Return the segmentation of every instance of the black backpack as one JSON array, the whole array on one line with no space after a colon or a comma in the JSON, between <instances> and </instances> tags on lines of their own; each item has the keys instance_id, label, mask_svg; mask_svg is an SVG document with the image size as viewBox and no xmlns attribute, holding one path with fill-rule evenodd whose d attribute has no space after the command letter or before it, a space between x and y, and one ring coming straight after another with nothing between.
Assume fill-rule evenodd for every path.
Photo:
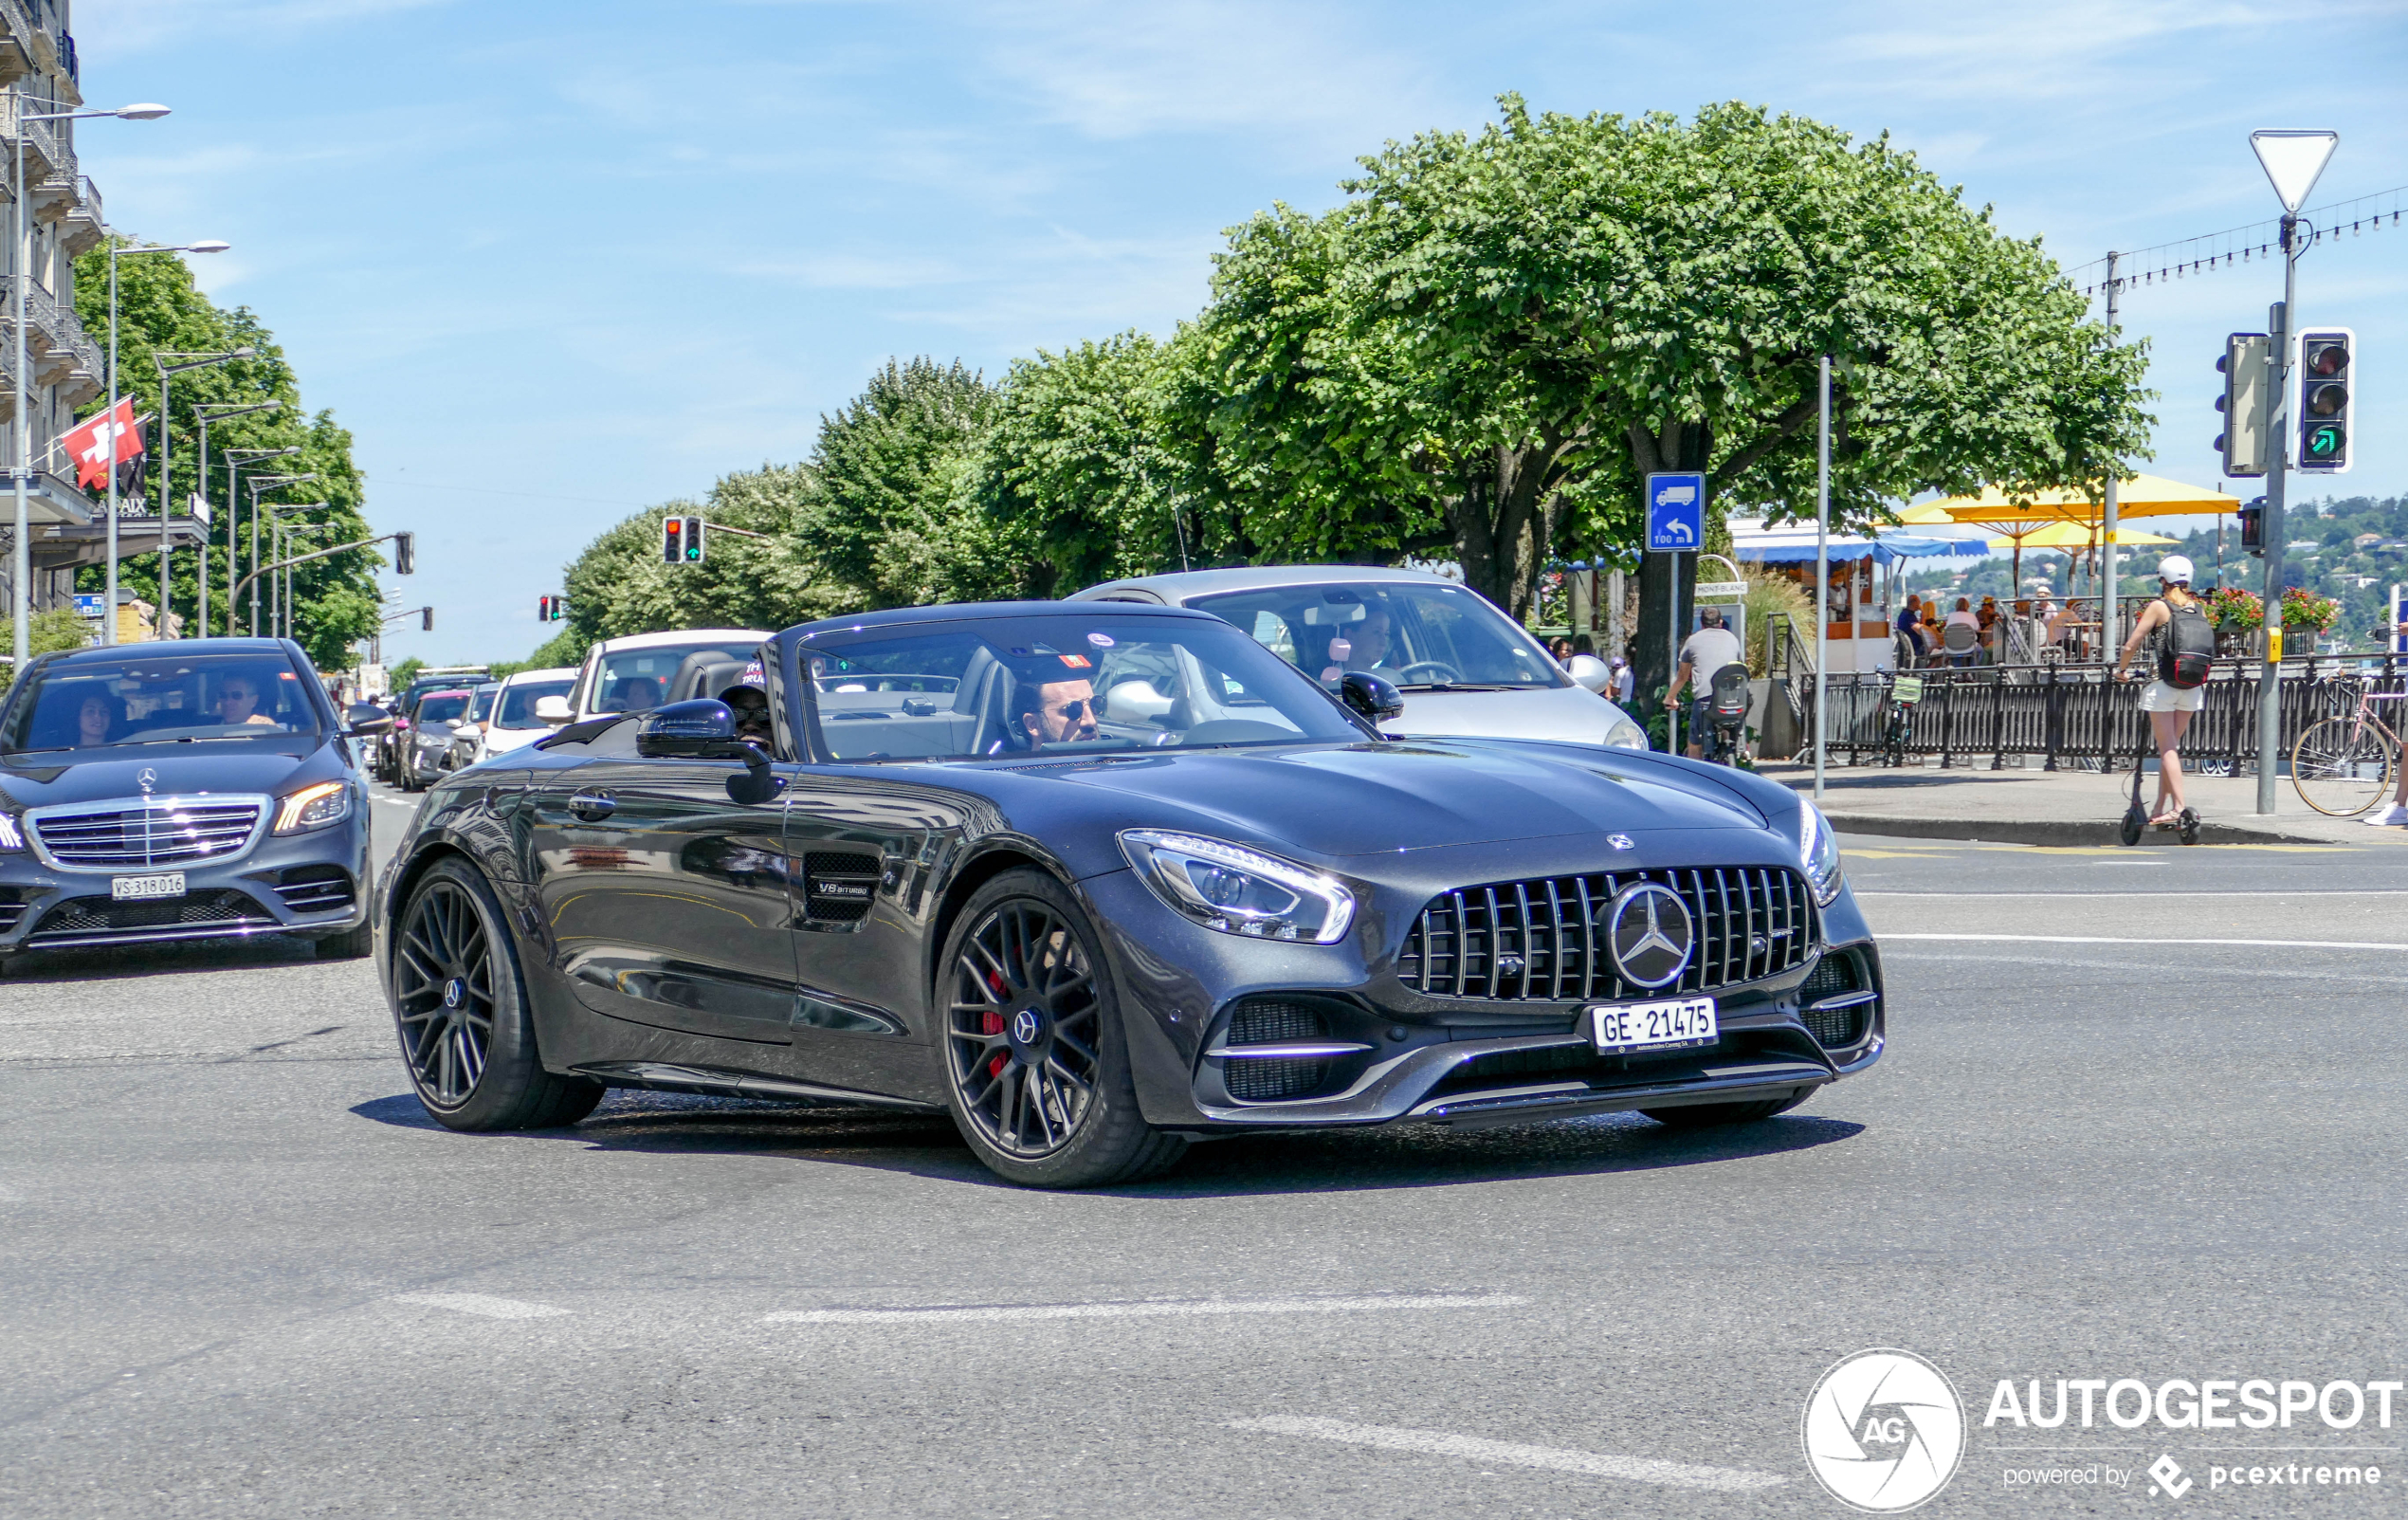
<instances>
[{"instance_id":1,"label":"black backpack","mask_svg":"<svg viewBox=\"0 0 2408 1520\"><path fill-rule=\"evenodd\" d=\"M2197 602L2182 607L2167 603L2170 618L2164 631L2159 655L2159 676L2167 686L2180 690L2201 687L2209 677L2216 652L2215 628Z\"/></svg>"}]
</instances>

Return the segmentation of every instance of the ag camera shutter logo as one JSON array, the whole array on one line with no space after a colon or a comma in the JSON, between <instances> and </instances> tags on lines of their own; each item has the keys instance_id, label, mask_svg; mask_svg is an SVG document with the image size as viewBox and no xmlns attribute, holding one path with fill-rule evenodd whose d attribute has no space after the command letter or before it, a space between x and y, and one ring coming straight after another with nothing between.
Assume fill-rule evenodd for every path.
<instances>
[{"instance_id":1,"label":"ag camera shutter logo","mask_svg":"<svg viewBox=\"0 0 2408 1520\"><path fill-rule=\"evenodd\" d=\"M1957 1471L1965 1447L1965 1412L1951 1383L1935 1365L1909 1352L1870 1348L1846 1358L1824 1373L1809 1397L1803 1418L1802 1440L1808 1466L1826 1492L1852 1508L1871 1513L1897 1513L1913 1509L1942 1492Z\"/></svg>"}]
</instances>

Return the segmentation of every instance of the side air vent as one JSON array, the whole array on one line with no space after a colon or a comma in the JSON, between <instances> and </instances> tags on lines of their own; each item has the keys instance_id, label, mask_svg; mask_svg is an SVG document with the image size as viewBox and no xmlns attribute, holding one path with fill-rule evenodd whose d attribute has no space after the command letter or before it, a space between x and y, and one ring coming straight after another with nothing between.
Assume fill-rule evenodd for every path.
<instances>
[{"instance_id":1,"label":"side air vent","mask_svg":"<svg viewBox=\"0 0 2408 1520\"><path fill-rule=\"evenodd\" d=\"M1221 1058L1223 1083L1232 1098L1242 1102L1278 1102L1316 1095L1370 1046L1334 1034L1328 1011L1306 998L1250 998L1233 1007L1224 1038L1209 1053Z\"/></svg>"},{"instance_id":2,"label":"side air vent","mask_svg":"<svg viewBox=\"0 0 2408 1520\"><path fill-rule=\"evenodd\" d=\"M1842 1050L1860 1044L1868 1035L1880 1000L1853 953L1837 950L1821 958L1799 990L1801 1018L1819 1045L1828 1050Z\"/></svg>"},{"instance_id":3,"label":"side air vent","mask_svg":"<svg viewBox=\"0 0 2408 1520\"><path fill-rule=\"evenodd\" d=\"M803 855L803 869L806 919L820 924L858 923L867 916L880 880L880 857L875 854L813 851Z\"/></svg>"}]
</instances>

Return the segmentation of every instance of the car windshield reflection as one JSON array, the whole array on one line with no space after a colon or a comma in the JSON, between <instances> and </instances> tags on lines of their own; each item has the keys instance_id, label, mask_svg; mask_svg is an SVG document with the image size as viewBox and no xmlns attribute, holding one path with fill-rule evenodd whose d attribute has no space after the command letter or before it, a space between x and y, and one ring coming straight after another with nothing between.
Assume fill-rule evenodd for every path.
<instances>
[{"instance_id":1,"label":"car windshield reflection","mask_svg":"<svg viewBox=\"0 0 2408 1520\"><path fill-rule=\"evenodd\" d=\"M1437 583L1359 581L1284 586L1190 598L1186 605L1222 617L1308 675L1329 684L1349 670L1379 674L1404 690L1483 690L1557 687L1570 683L1541 645L1486 600L1464 587Z\"/></svg>"},{"instance_id":2,"label":"car windshield reflection","mask_svg":"<svg viewBox=\"0 0 2408 1520\"><path fill-rule=\"evenodd\" d=\"M158 743L227 741L319 733L319 720L298 673L281 657L256 654L162 654L152 650L110 660L85 658L52 666L30 676L31 688L17 694L0 739L0 753L48 753Z\"/></svg>"}]
</instances>

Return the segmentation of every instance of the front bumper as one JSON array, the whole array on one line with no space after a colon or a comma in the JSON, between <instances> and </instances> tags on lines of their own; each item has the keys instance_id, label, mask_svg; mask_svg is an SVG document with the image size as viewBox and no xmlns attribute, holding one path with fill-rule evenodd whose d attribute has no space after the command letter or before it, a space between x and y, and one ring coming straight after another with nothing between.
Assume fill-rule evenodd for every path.
<instances>
[{"instance_id":1,"label":"front bumper","mask_svg":"<svg viewBox=\"0 0 2408 1520\"><path fill-rule=\"evenodd\" d=\"M1398 983L1393 954L1365 956L1359 943L1327 946L1268 943L1212 933L1164 907L1132 872L1114 872L1078 884L1103 925L1131 1046L1141 1110L1156 1126L1193 1132L1369 1126L1402 1122L1473 1128L1584 1114L1794 1099L1874 1065L1886 1046L1885 995L1878 951L1847 894L1817 915L1821 936L1815 955L1783 973L1714 989L1720 1035L1711 1047L1632 1055L1599 1055L1589 1043L1580 1001L1426 998ZM1240 1012L1268 1004L1312 1026L1301 1041L1348 1049L1315 1065L1225 1053L1248 1047L1237 1027Z\"/></svg>"},{"instance_id":2,"label":"front bumper","mask_svg":"<svg viewBox=\"0 0 2408 1520\"><path fill-rule=\"evenodd\" d=\"M298 834L265 836L241 858L178 868L186 878L186 893L179 898L115 902L111 897L112 873L56 870L27 852L0 854L0 954L242 938L286 932L315 938L354 929L366 919L369 883L369 826L363 798L344 823Z\"/></svg>"}]
</instances>

